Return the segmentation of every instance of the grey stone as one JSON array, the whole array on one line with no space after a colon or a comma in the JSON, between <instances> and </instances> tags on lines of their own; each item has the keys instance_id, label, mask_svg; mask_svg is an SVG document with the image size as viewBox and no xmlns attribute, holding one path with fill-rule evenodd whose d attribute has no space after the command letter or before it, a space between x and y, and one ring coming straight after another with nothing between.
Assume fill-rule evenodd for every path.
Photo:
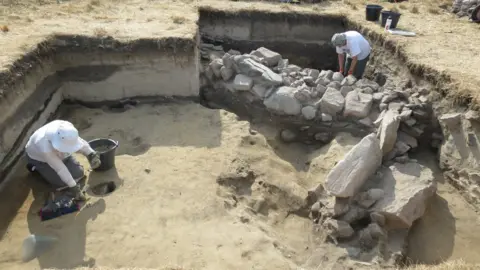
<instances>
[{"instance_id":1,"label":"grey stone","mask_svg":"<svg viewBox=\"0 0 480 270\"><path fill-rule=\"evenodd\" d=\"M341 220L351 224L368 216L368 211L365 209L356 205L353 205L352 207L351 205L347 213L345 214L340 218Z\"/></svg>"},{"instance_id":2,"label":"grey stone","mask_svg":"<svg viewBox=\"0 0 480 270\"><path fill-rule=\"evenodd\" d=\"M213 81L214 79L215 74L214 73L212 68L210 67L212 66L207 66L205 69L204 73L205 75L208 79L208 80Z\"/></svg>"},{"instance_id":3,"label":"grey stone","mask_svg":"<svg viewBox=\"0 0 480 270\"><path fill-rule=\"evenodd\" d=\"M264 99L267 95L268 88L262 85L253 85L252 90L252 92L258 96L259 98Z\"/></svg>"},{"instance_id":4,"label":"grey stone","mask_svg":"<svg viewBox=\"0 0 480 270\"><path fill-rule=\"evenodd\" d=\"M394 110L398 112L401 112L404 104L400 102L392 102L388 104L388 109L390 110Z\"/></svg>"},{"instance_id":5,"label":"grey stone","mask_svg":"<svg viewBox=\"0 0 480 270\"><path fill-rule=\"evenodd\" d=\"M365 117L365 118L358 120L359 123L363 125L368 127L372 127L374 126L373 123L369 117Z\"/></svg>"},{"instance_id":6,"label":"grey stone","mask_svg":"<svg viewBox=\"0 0 480 270\"><path fill-rule=\"evenodd\" d=\"M344 78L344 77L340 72L336 72L332 75L332 79L333 81L342 82L342 81Z\"/></svg>"},{"instance_id":7,"label":"grey stone","mask_svg":"<svg viewBox=\"0 0 480 270\"><path fill-rule=\"evenodd\" d=\"M362 89L367 87L372 89L374 92L378 91L380 87L376 82L368 80L369 79L362 78L364 79L361 79L356 82L356 86Z\"/></svg>"},{"instance_id":8,"label":"grey stone","mask_svg":"<svg viewBox=\"0 0 480 270\"><path fill-rule=\"evenodd\" d=\"M333 71L329 70L322 70L319 76L320 77L322 77L328 79L330 81L332 80L334 73Z\"/></svg>"},{"instance_id":9,"label":"grey stone","mask_svg":"<svg viewBox=\"0 0 480 270\"><path fill-rule=\"evenodd\" d=\"M332 116L328 114L324 113L322 113L321 116L321 120L324 122L329 122L333 120Z\"/></svg>"},{"instance_id":10,"label":"grey stone","mask_svg":"<svg viewBox=\"0 0 480 270\"><path fill-rule=\"evenodd\" d=\"M316 116L317 109L315 107L311 106L306 106L302 108L301 112L304 118L308 120L311 120L315 118Z\"/></svg>"},{"instance_id":11,"label":"grey stone","mask_svg":"<svg viewBox=\"0 0 480 270\"><path fill-rule=\"evenodd\" d=\"M384 196L384 191L381 189L369 189L369 190L358 194L355 198L355 201L361 206L365 208L370 208L373 204Z\"/></svg>"},{"instance_id":12,"label":"grey stone","mask_svg":"<svg viewBox=\"0 0 480 270\"><path fill-rule=\"evenodd\" d=\"M385 117L386 110L383 110L378 116L376 120L372 123L377 127L379 127L381 125L384 115Z\"/></svg>"},{"instance_id":13,"label":"grey stone","mask_svg":"<svg viewBox=\"0 0 480 270\"><path fill-rule=\"evenodd\" d=\"M421 101L419 102L426 103L428 102L428 97L421 95L423 96L419 96L418 99Z\"/></svg>"},{"instance_id":14,"label":"grey stone","mask_svg":"<svg viewBox=\"0 0 480 270\"><path fill-rule=\"evenodd\" d=\"M418 144L417 139L412 136L409 135L404 132L400 131L398 131L397 136L397 140L403 142L412 148L414 148L418 147Z\"/></svg>"},{"instance_id":15,"label":"grey stone","mask_svg":"<svg viewBox=\"0 0 480 270\"><path fill-rule=\"evenodd\" d=\"M319 77L315 82L315 84L320 85L326 86L332 81L324 77Z\"/></svg>"},{"instance_id":16,"label":"grey stone","mask_svg":"<svg viewBox=\"0 0 480 270\"><path fill-rule=\"evenodd\" d=\"M243 56L235 56L234 59L237 72L252 78L256 84L261 84L267 86L275 86L282 85L283 81L282 77L278 74L274 72L267 67L247 57L242 55Z\"/></svg>"},{"instance_id":17,"label":"grey stone","mask_svg":"<svg viewBox=\"0 0 480 270\"><path fill-rule=\"evenodd\" d=\"M389 104L384 103L380 103L379 106L380 111L383 111L387 109L388 105Z\"/></svg>"},{"instance_id":18,"label":"grey stone","mask_svg":"<svg viewBox=\"0 0 480 270\"><path fill-rule=\"evenodd\" d=\"M404 154L404 155L399 156L395 158L395 162L401 163L404 164L408 162L409 160L408 154Z\"/></svg>"},{"instance_id":19,"label":"grey stone","mask_svg":"<svg viewBox=\"0 0 480 270\"><path fill-rule=\"evenodd\" d=\"M415 125L417 121L415 120L417 119L411 118L409 119L404 121L405 124L411 127L411 126Z\"/></svg>"},{"instance_id":20,"label":"grey stone","mask_svg":"<svg viewBox=\"0 0 480 270\"><path fill-rule=\"evenodd\" d=\"M364 118L368 116L373 102L372 95L361 93L355 90L348 93L345 99L345 105L344 116L347 117L349 116L359 118Z\"/></svg>"},{"instance_id":21,"label":"grey stone","mask_svg":"<svg viewBox=\"0 0 480 270\"><path fill-rule=\"evenodd\" d=\"M321 111L328 114L332 115L336 115L337 113L341 112L344 106L345 100L344 98L339 91L333 88L327 88L327 89L319 103Z\"/></svg>"},{"instance_id":22,"label":"grey stone","mask_svg":"<svg viewBox=\"0 0 480 270\"><path fill-rule=\"evenodd\" d=\"M287 59L280 59L278 63L277 68L278 70L282 71L287 68L289 64L289 60Z\"/></svg>"},{"instance_id":23,"label":"grey stone","mask_svg":"<svg viewBox=\"0 0 480 270\"><path fill-rule=\"evenodd\" d=\"M223 66L222 68L221 66L220 72L221 76L224 81L227 81L231 79L234 74L234 70L230 68Z\"/></svg>"},{"instance_id":24,"label":"grey stone","mask_svg":"<svg viewBox=\"0 0 480 270\"><path fill-rule=\"evenodd\" d=\"M306 85L311 87L315 85L313 78L309 76L305 76L307 77L303 77L303 81L304 81Z\"/></svg>"},{"instance_id":25,"label":"grey stone","mask_svg":"<svg viewBox=\"0 0 480 270\"><path fill-rule=\"evenodd\" d=\"M461 120L461 114L459 113L451 113L447 114L444 114L440 116L439 120L440 122L445 124L447 128L451 131L455 131L459 129L460 128Z\"/></svg>"},{"instance_id":26,"label":"grey stone","mask_svg":"<svg viewBox=\"0 0 480 270\"><path fill-rule=\"evenodd\" d=\"M376 93L374 93L373 96L373 100L376 102L380 102L382 99L384 95L384 93L380 92Z\"/></svg>"},{"instance_id":27,"label":"grey stone","mask_svg":"<svg viewBox=\"0 0 480 270\"><path fill-rule=\"evenodd\" d=\"M409 228L415 220L423 216L426 208L426 203L431 196L436 192L436 186L434 179L433 172L428 168L414 162L409 162L405 164L396 163L391 166L382 169L383 176L378 187L385 191L385 196L374 205L374 210L384 215L390 228Z\"/></svg>"},{"instance_id":28,"label":"grey stone","mask_svg":"<svg viewBox=\"0 0 480 270\"><path fill-rule=\"evenodd\" d=\"M398 98L399 97L399 93L395 91L390 91L392 92L385 92L385 94L381 101L383 103L389 103L394 100Z\"/></svg>"},{"instance_id":29,"label":"grey stone","mask_svg":"<svg viewBox=\"0 0 480 270\"><path fill-rule=\"evenodd\" d=\"M329 219L325 221L323 225L332 236L338 238L348 238L352 236L353 236L354 232L353 228L346 222L338 220L333 219Z\"/></svg>"},{"instance_id":30,"label":"grey stone","mask_svg":"<svg viewBox=\"0 0 480 270\"><path fill-rule=\"evenodd\" d=\"M325 189L331 194L337 197L351 197L356 194L368 178L372 176L381 164L382 158L382 154L379 141L373 133L365 137L346 154L343 160L339 161L329 173L326 178Z\"/></svg>"},{"instance_id":31,"label":"grey stone","mask_svg":"<svg viewBox=\"0 0 480 270\"><path fill-rule=\"evenodd\" d=\"M384 155L391 151L395 144L397 137L397 133L400 123L399 113L388 109L383 117L381 125L378 131L380 142L380 146Z\"/></svg>"},{"instance_id":32,"label":"grey stone","mask_svg":"<svg viewBox=\"0 0 480 270\"><path fill-rule=\"evenodd\" d=\"M252 53L252 54L264 59L264 61L267 65L268 66L272 67L278 65L279 62L282 58L280 54L276 52L270 50L264 47L260 47Z\"/></svg>"},{"instance_id":33,"label":"grey stone","mask_svg":"<svg viewBox=\"0 0 480 270\"><path fill-rule=\"evenodd\" d=\"M285 129L280 132L280 138L285 142L291 142L295 140L297 136L297 134L291 130L287 129Z\"/></svg>"},{"instance_id":34,"label":"grey stone","mask_svg":"<svg viewBox=\"0 0 480 270\"><path fill-rule=\"evenodd\" d=\"M226 68L233 69L234 67L234 63L233 56L231 54L227 53L226 52L222 58L223 64Z\"/></svg>"},{"instance_id":35,"label":"grey stone","mask_svg":"<svg viewBox=\"0 0 480 270\"><path fill-rule=\"evenodd\" d=\"M240 52L236 50L234 50L232 49L228 51L228 55L229 54L233 56L237 55L241 55L241 52Z\"/></svg>"},{"instance_id":36,"label":"grey stone","mask_svg":"<svg viewBox=\"0 0 480 270\"><path fill-rule=\"evenodd\" d=\"M233 84L234 84L234 89L240 91L248 91L252 88L253 84L253 80L251 78L241 74L237 74L235 77Z\"/></svg>"},{"instance_id":37,"label":"grey stone","mask_svg":"<svg viewBox=\"0 0 480 270\"><path fill-rule=\"evenodd\" d=\"M331 82L327 85L327 89L329 87L339 90L341 87L340 83L337 81L333 81Z\"/></svg>"},{"instance_id":38,"label":"grey stone","mask_svg":"<svg viewBox=\"0 0 480 270\"><path fill-rule=\"evenodd\" d=\"M320 95L318 96L323 96L324 92L325 93L327 89L328 88L324 86L319 84L318 86L317 84L315 91Z\"/></svg>"},{"instance_id":39,"label":"grey stone","mask_svg":"<svg viewBox=\"0 0 480 270\"><path fill-rule=\"evenodd\" d=\"M215 76L215 77L220 78L221 76L220 70L223 65L223 63L222 59L214 59L209 65L209 66L212 70Z\"/></svg>"},{"instance_id":40,"label":"grey stone","mask_svg":"<svg viewBox=\"0 0 480 270\"><path fill-rule=\"evenodd\" d=\"M402 121L406 121L410 118L412 114L412 110L411 110L407 108L403 108L401 113L400 114L400 118Z\"/></svg>"},{"instance_id":41,"label":"grey stone","mask_svg":"<svg viewBox=\"0 0 480 270\"><path fill-rule=\"evenodd\" d=\"M371 214L370 212L370 217L372 221L372 222L376 223L380 226L385 226L385 222L386 220L384 215L380 213L376 212L372 212Z\"/></svg>"},{"instance_id":42,"label":"grey stone","mask_svg":"<svg viewBox=\"0 0 480 270\"><path fill-rule=\"evenodd\" d=\"M468 111L464 114L465 119L471 121L479 121L480 119L480 113L477 111L470 110Z\"/></svg>"},{"instance_id":43,"label":"grey stone","mask_svg":"<svg viewBox=\"0 0 480 270\"><path fill-rule=\"evenodd\" d=\"M347 96L348 93L354 90L353 87L349 86L343 86L340 88L340 92L344 97Z\"/></svg>"},{"instance_id":44,"label":"grey stone","mask_svg":"<svg viewBox=\"0 0 480 270\"><path fill-rule=\"evenodd\" d=\"M316 69L309 69L309 72L308 70L307 75L313 78L313 80L315 80L319 77L320 71Z\"/></svg>"},{"instance_id":45,"label":"grey stone","mask_svg":"<svg viewBox=\"0 0 480 270\"><path fill-rule=\"evenodd\" d=\"M311 94L308 88L304 86L297 88L294 93L294 97L303 104L304 104L308 103L311 99Z\"/></svg>"},{"instance_id":46,"label":"grey stone","mask_svg":"<svg viewBox=\"0 0 480 270\"><path fill-rule=\"evenodd\" d=\"M329 133L324 132L322 133L316 133L314 136L315 140L320 141L324 143L328 143L329 142L331 137Z\"/></svg>"},{"instance_id":47,"label":"grey stone","mask_svg":"<svg viewBox=\"0 0 480 270\"><path fill-rule=\"evenodd\" d=\"M369 94L373 94L374 92L374 90L373 89L369 87L364 87L366 88L361 88L360 92L363 93Z\"/></svg>"},{"instance_id":48,"label":"grey stone","mask_svg":"<svg viewBox=\"0 0 480 270\"><path fill-rule=\"evenodd\" d=\"M350 75L346 77L342 80L341 85L344 86L351 86L358 80L352 75Z\"/></svg>"},{"instance_id":49,"label":"grey stone","mask_svg":"<svg viewBox=\"0 0 480 270\"><path fill-rule=\"evenodd\" d=\"M269 97L264 100L264 104L268 109L281 114L292 115L296 115L300 114L302 106L301 104L294 96L296 89L291 87L283 86L278 88L276 92L272 93Z\"/></svg>"}]
</instances>

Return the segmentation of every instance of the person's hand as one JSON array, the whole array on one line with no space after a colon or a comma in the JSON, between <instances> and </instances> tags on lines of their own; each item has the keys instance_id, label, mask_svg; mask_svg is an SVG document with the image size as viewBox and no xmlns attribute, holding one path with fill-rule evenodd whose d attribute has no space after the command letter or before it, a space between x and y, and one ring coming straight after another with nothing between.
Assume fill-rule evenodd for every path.
<instances>
[{"instance_id":1,"label":"person's hand","mask_svg":"<svg viewBox=\"0 0 480 270\"><path fill-rule=\"evenodd\" d=\"M344 70L342 69L340 69L339 72L340 73L343 75L344 74Z\"/></svg>"},{"instance_id":2,"label":"person's hand","mask_svg":"<svg viewBox=\"0 0 480 270\"><path fill-rule=\"evenodd\" d=\"M87 158L92 169L94 169L98 168L101 164L101 162L99 154L97 152L93 152L87 156Z\"/></svg>"},{"instance_id":3,"label":"person's hand","mask_svg":"<svg viewBox=\"0 0 480 270\"><path fill-rule=\"evenodd\" d=\"M87 199L84 192L78 184L70 189L72 195L75 200L80 201L86 201Z\"/></svg>"},{"instance_id":4,"label":"person's hand","mask_svg":"<svg viewBox=\"0 0 480 270\"><path fill-rule=\"evenodd\" d=\"M353 75L353 71L351 70L349 70L348 73L348 75Z\"/></svg>"}]
</instances>

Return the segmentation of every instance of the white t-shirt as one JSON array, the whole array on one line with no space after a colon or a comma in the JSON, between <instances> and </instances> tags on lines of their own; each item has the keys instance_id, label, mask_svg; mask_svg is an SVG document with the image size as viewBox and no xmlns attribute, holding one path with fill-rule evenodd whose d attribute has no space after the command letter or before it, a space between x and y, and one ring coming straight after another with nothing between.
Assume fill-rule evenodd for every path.
<instances>
[{"instance_id":1,"label":"white t-shirt","mask_svg":"<svg viewBox=\"0 0 480 270\"><path fill-rule=\"evenodd\" d=\"M347 42L345 46L337 47L336 48L337 53L340 54L346 53L348 57L352 58L353 57L357 56L358 60L362 60L366 58L371 52L371 48L369 43L361 34L356 31L348 31L344 33L346 36Z\"/></svg>"},{"instance_id":2,"label":"white t-shirt","mask_svg":"<svg viewBox=\"0 0 480 270\"><path fill-rule=\"evenodd\" d=\"M29 157L35 160L46 163L53 169L54 169L62 180L67 186L72 187L76 185L76 183L63 161L67 157L71 155L71 153L62 153L54 149L47 132L48 129L59 125L62 120L54 120L35 131L33 135L29 139L26 145L25 150ZM94 151L86 141L80 138L84 146L78 151L86 156Z\"/></svg>"}]
</instances>

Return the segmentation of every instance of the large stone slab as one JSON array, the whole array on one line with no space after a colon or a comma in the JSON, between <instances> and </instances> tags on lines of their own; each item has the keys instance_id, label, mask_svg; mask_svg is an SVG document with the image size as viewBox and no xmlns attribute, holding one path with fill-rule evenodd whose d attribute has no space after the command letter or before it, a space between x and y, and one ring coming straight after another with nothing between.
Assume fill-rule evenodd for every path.
<instances>
[{"instance_id":1,"label":"large stone slab","mask_svg":"<svg viewBox=\"0 0 480 270\"><path fill-rule=\"evenodd\" d=\"M281 86L277 90L264 100L264 104L268 109L280 114L289 115L296 115L300 114L302 107L301 103L296 99L294 95L296 91L296 88L285 86Z\"/></svg>"},{"instance_id":2,"label":"large stone slab","mask_svg":"<svg viewBox=\"0 0 480 270\"><path fill-rule=\"evenodd\" d=\"M397 137L397 133L400 123L400 117L398 112L393 110L387 110L383 116L382 121L380 127L378 131L378 135L380 140L380 144L383 154L385 155L391 151L394 147Z\"/></svg>"},{"instance_id":3,"label":"large stone slab","mask_svg":"<svg viewBox=\"0 0 480 270\"><path fill-rule=\"evenodd\" d=\"M235 76L235 78L233 84L234 89L238 91L248 91L252 88L253 82L251 78L241 74L239 74Z\"/></svg>"},{"instance_id":4,"label":"large stone slab","mask_svg":"<svg viewBox=\"0 0 480 270\"><path fill-rule=\"evenodd\" d=\"M386 218L388 227L393 228L407 228L411 226L415 220L423 216L428 199L436 193L436 184L434 180L433 172L428 168L414 162L409 162L404 164L396 163L389 167L381 170L382 175L383 175L378 187L384 190L385 194L373 207L373 209L383 214Z\"/></svg>"},{"instance_id":5,"label":"large stone slab","mask_svg":"<svg viewBox=\"0 0 480 270\"><path fill-rule=\"evenodd\" d=\"M349 116L359 118L364 118L368 116L372 106L373 100L372 95L359 92L355 90L347 93L345 100L345 105L344 116L348 117Z\"/></svg>"},{"instance_id":6,"label":"large stone slab","mask_svg":"<svg viewBox=\"0 0 480 270\"><path fill-rule=\"evenodd\" d=\"M274 72L266 66L255 61L254 60L242 55L243 56L235 56L234 58L236 71L247 76L252 78L255 82L255 84L260 84L266 86L278 86L283 84L282 76Z\"/></svg>"},{"instance_id":7,"label":"large stone slab","mask_svg":"<svg viewBox=\"0 0 480 270\"><path fill-rule=\"evenodd\" d=\"M335 115L340 112L341 112L344 106L345 100L341 93L337 90L333 88L327 88L327 89L319 103L320 108L322 113L326 113L331 115Z\"/></svg>"},{"instance_id":8,"label":"large stone slab","mask_svg":"<svg viewBox=\"0 0 480 270\"><path fill-rule=\"evenodd\" d=\"M264 47L261 47L259 48L251 53L251 54L261 58L263 58L263 62L266 63L267 66L272 67L277 66L282 57L279 53L272 51Z\"/></svg>"},{"instance_id":9,"label":"large stone slab","mask_svg":"<svg viewBox=\"0 0 480 270\"><path fill-rule=\"evenodd\" d=\"M372 176L381 164L382 160L382 153L380 147L380 143L375 134L371 134L366 136L345 155L344 159L337 163L327 176L325 187L329 193L337 197L351 197L356 194L368 178Z\"/></svg>"}]
</instances>

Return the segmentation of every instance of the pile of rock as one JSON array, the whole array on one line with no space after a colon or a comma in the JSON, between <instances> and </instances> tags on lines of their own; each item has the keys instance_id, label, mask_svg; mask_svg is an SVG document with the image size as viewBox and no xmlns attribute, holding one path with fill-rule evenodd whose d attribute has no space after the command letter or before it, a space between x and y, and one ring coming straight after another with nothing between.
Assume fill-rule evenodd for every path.
<instances>
[{"instance_id":1,"label":"pile of rock","mask_svg":"<svg viewBox=\"0 0 480 270\"><path fill-rule=\"evenodd\" d=\"M466 16L470 16L475 8L480 5L480 0L454 0L453 3L452 10L457 16L461 17Z\"/></svg>"}]
</instances>

